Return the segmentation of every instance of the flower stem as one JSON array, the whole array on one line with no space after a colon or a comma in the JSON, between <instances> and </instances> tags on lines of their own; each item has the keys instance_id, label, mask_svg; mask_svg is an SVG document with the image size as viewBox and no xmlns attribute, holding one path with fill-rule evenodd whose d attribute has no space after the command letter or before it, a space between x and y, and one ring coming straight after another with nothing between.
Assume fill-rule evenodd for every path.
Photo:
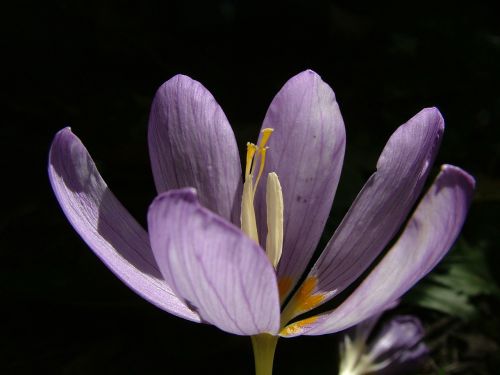
<instances>
[{"instance_id":1,"label":"flower stem","mask_svg":"<svg viewBox=\"0 0 500 375\"><path fill-rule=\"evenodd\" d=\"M277 343L279 336L275 336L268 334L265 333L257 335L251 337L254 354L255 364L255 375L272 375L274 355Z\"/></svg>"}]
</instances>

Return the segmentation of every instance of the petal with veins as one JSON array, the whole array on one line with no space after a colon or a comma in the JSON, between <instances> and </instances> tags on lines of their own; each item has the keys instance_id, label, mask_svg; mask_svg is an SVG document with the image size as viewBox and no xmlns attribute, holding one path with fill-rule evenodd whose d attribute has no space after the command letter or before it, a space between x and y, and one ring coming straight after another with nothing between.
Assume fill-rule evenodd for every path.
<instances>
[{"instance_id":1,"label":"petal with veins","mask_svg":"<svg viewBox=\"0 0 500 375\"><path fill-rule=\"evenodd\" d=\"M144 230L126 210L111 192L97 170L95 164L79 139L73 134L68 127L57 133L51 147L49 159L49 177L56 196L70 223L88 245L110 270L128 286L142 297L165 311L189 320L200 322L199 316L177 297L163 279L155 262L149 243L148 235Z\"/></svg>"},{"instance_id":2,"label":"petal with veins","mask_svg":"<svg viewBox=\"0 0 500 375\"><path fill-rule=\"evenodd\" d=\"M151 162L156 186L159 193L172 189L187 187L193 187L197 189L200 202L206 207L228 220L239 225L240 200L241 196L241 168L239 154L234 134L224 113L209 91L198 82L186 76L177 75L165 83L158 89L153 102L150 115L148 137Z\"/></svg>"},{"instance_id":3,"label":"petal with veins","mask_svg":"<svg viewBox=\"0 0 500 375\"><path fill-rule=\"evenodd\" d=\"M450 165L445 165L431 187L417 207L399 239L355 291L335 310L319 315L310 325L299 322L292 324L283 331L285 336L295 336L300 334L317 335L337 332L348 328L385 309L434 268L450 248L459 234L465 219L470 204L475 183L473 178L461 169Z\"/></svg>"},{"instance_id":4,"label":"petal with veins","mask_svg":"<svg viewBox=\"0 0 500 375\"><path fill-rule=\"evenodd\" d=\"M386 246L400 228L421 192L429 171L439 147L444 128L444 122L438 110L433 107L421 111L406 123L398 128L388 141L377 163L377 171L372 175L359 194L309 274L318 278L317 292L325 295L324 302L341 292L363 273Z\"/></svg>"},{"instance_id":5,"label":"petal with veins","mask_svg":"<svg viewBox=\"0 0 500 375\"><path fill-rule=\"evenodd\" d=\"M264 177L270 172L276 172L283 188L284 214L284 240L282 257L278 269L278 277L287 280L288 290L283 292L287 294L302 274L318 243L328 217L336 190L343 161L345 146L345 131L342 117L333 91L315 72L308 70L297 75L289 80L273 99L265 117L262 128L273 128L274 132L268 143L269 148ZM256 206L260 237L265 239L266 227L265 221L266 215L265 192L261 190L256 198Z\"/></svg>"},{"instance_id":6,"label":"petal with veins","mask_svg":"<svg viewBox=\"0 0 500 375\"><path fill-rule=\"evenodd\" d=\"M170 282L174 291L199 313L202 319L227 332L242 335L253 335L261 333L277 333L280 321L280 310L275 272L264 251L236 227L198 204L193 188L169 191L158 196L151 205L148 214L148 223L151 242L155 258L165 279Z\"/></svg>"}]
</instances>

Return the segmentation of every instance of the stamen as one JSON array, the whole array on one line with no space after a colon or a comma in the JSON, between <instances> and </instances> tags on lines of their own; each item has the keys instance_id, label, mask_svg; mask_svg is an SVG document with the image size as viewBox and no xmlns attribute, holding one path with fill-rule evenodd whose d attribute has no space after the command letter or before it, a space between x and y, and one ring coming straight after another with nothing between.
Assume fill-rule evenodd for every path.
<instances>
[{"instance_id":1,"label":"stamen","mask_svg":"<svg viewBox=\"0 0 500 375\"><path fill-rule=\"evenodd\" d=\"M257 146L255 144L248 142L247 145L246 165L245 176L245 178L249 176L251 172L251 168L253 163L254 156L257 150Z\"/></svg>"},{"instance_id":2,"label":"stamen","mask_svg":"<svg viewBox=\"0 0 500 375\"><path fill-rule=\"evenodd\" d=\"M257 160L259 163L259 170L255 185L254 186L254 190L256 190L261 176L264 168L265 162L265 156L267 148L266 146L272 133L273 133L274 129L270 128L266 128L261 131L262 135L261 139L257 146L250 144L256 149L251 150L253 158L253 161L250 169L249 162L249 154L247 150L247 159L246 170L249 171L252 176L254 176L254 172L257 165ZM248 149L248 143L247 146Z\"/></svg>"},{"instance_id":3,"label":"stamen","mask_svg":"<svg viewBox=\"0 0 500 375\"><path fill-rule=\"evenodd\" d=\"M254 194L252 175L248 175L248 176L245 180L243 187L243 192L241 206L241 228L244 233L252 239L258 244L259 242L256 221L254 206L253 202Z\"/></svg>"},{"instance_id":4,"label":"stamen","mask_svg":"<svg viewBox=\"0 0 500 375\"><path fill-rule=\"evenodd\" d=\"M243 232L258 243L259 243L254 204L254 198L257 187L264 171L267 147L266 146L273 131L273 128L266 128L261 131L262 135L259 144L247 143L247 149L243 193L241 205L241 227ZM281 255L281 244L278 251L278 245L275 244L272 253L275 260L275 267ZM275 235L282 236L278 230L274 229ZM258 170L257 176L255 176L256 167ZM281 193L281 188L279 185L279 192ZM280 203L270 203L276 205ZM276 243L277 239L272 241ZM275 200L280 199L275 197ZM274 188L277 192L278 189ZM275 227L277 224L273 224Z\"/></svg>"},{"instance_id":5,"label":"stamen","mask_svg":"<svg viewBox=\"0 0 500 375\"><path fill-rule=\"evenodd\" d=\"M262 133L262 137L259 146L259 148L265 148L270 137L274 130L273 128L265 128L260 132Z\"/></svg>"},{"instance_id":6,"label":"stamen","mask_svg":"<svg viewBox=\"0 0 500 375\"><path fill-rule=\"evenodd\" d=\"M260 158L259 159L259 171L256 180L254 188L254 195L261 177L264 169L266 156L267 148L268 147L262 148L259 147L259 150L258 150Z\"/></svg>"},{"instance_id":7,"label":"stamen","mask_svg":"<svg viewBox=\"0 0 500 375\"><path fill-rule=\"evenodd\" d=\"M281 186L277 174L273 172L268 175L267 181L266 192L267 220L267 227L268 231L266 241L266 252L269 259L276 269L282 254L283 236L283 198Z\"/></svg>"}]
</instances>

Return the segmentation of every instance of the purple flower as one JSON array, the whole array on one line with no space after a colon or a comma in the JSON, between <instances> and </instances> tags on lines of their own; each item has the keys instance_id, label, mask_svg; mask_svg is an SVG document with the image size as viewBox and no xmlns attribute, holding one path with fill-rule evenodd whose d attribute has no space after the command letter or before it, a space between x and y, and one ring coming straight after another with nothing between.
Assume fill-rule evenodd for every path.
<instances>
[{"instance_id":1,"label":"purple flower","mask_svg":"<svg viewBox=\"0 0 500 375\"><path fill-rule=\"evenodd\" d=\"M340 174L345 148L344 124L332 89L314 72L306 71L290 79L273 100L265 117L259 143L248 145L244 182L237 145L227 118L211 94L199 83L185 76L175 76L160 87L154 99L150 115L148 140L153 173L158 195L148 210L148 233L143 229L109 190L84 146L68 127L57 133L50 150L49 177L56 196L71 224L106 266L139 295L167 312L194 321L212 324L227 332L242 335L270 334L275 336L318 335L344 330L385 309L432 269L446 253L458 235L466 215L474 186L473 178L457 167L445 165L416 208L411 212L421 192L441 140L445 123L436 108L424 109L395 131L379 158L376 171L367 182L321 255L301 285L297 285L316 247L330 211ZM336 296L360 276L386 247L411 213L400 237L357 288L336 309L303 319L294 319Z\"/></svg>"},{"instance_id":2,"label":"purple flower","mask_svg":"<svg viewBox=\"0 0 500 375\"><path fill-rule=\"evenodd\" d=\"M339 375L387 374L407 374L414 370L428 354L429 350L423 341L424 331L421 323L417 317L404 315L394 317L383 325L375 334L372 332L381 314L377 314L351 329L344 337L344 342L341 346Z\"/></svg>"}]
</instances>

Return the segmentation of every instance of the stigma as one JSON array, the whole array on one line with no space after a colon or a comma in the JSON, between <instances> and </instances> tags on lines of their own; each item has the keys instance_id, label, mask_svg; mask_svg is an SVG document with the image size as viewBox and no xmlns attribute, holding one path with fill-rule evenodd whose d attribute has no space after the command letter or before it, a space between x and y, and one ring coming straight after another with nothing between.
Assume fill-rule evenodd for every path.
<instances>
[{"instance_id":1,"label":"stigma","mask_svg":"<svg viewBox=\"0 0 500 375\"><path fill-rule=\"evenodd\" d=\"M260 245L254 204L255 194L259 186L259 183L264 172L267 151L268 149L267 144L273 132L273 128L266 128L261 131L262 136L257 145L251 143L247 143L247 149L244 182L241 207L241 228L244 233ZM282 191L278 176L274 171L267 175L266 190L266 202L267 236L265 244L266 253L271 263L276 268L281 257L283 241L283 198Z\"/></svg>"}]
</instances>

